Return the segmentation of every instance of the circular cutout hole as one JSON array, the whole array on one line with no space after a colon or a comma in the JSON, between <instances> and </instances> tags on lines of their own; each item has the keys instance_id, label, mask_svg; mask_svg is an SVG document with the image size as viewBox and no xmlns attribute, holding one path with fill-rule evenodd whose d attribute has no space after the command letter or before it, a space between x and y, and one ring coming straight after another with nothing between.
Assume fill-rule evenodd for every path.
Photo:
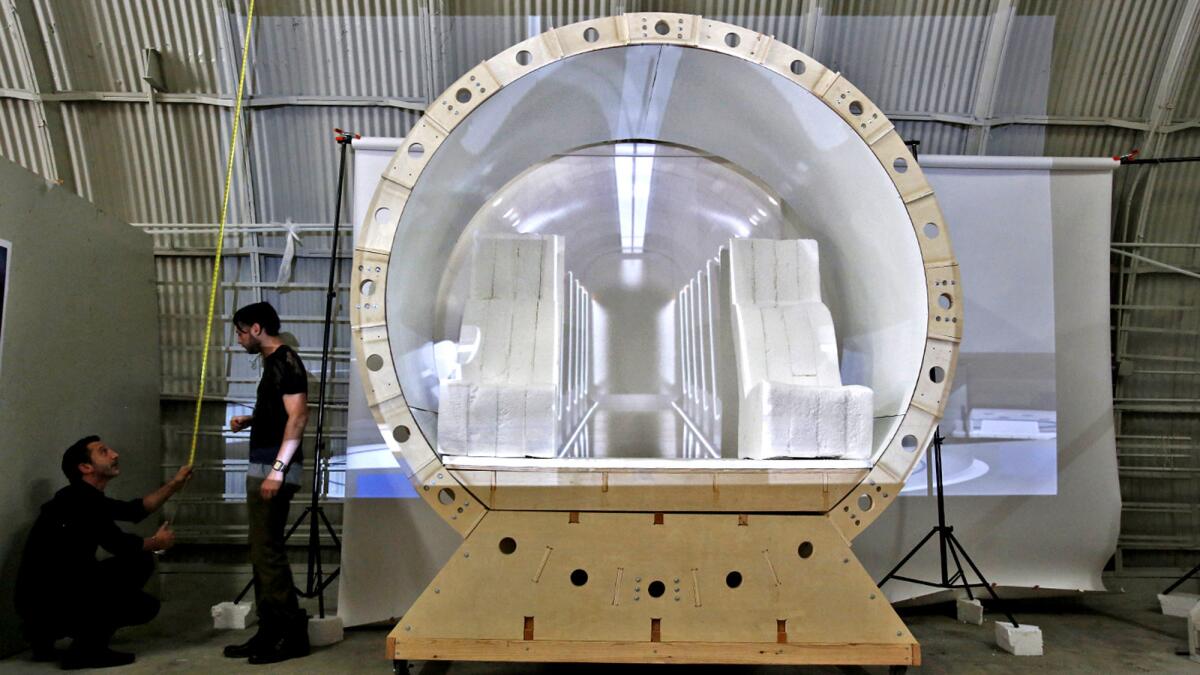
<instances>
[{"instance_id":1,"label":"circular cutout hole","mask_svg":"<svg viewBox=\"0 0 1200 675\"><path fill-rule=\"evenodd\" d=\"M904 173L908 170L908 165L907 160L901 157L895 159L893 163L894 170L898 173Z\"/></svg>"},{"instance_id":2,"label":"circular cutout hole","mask_svg":"<svg viewBox=\"0 0 1200 675\"><path fill-rule=\"evenodd\" d=\"M587 28L584 32L583 36L586 42L591 43L596 42L599 38L599 32L594 28Z\"/></svg>"},{"instance_id":3,"label":"circular cutout hole","mask_svg":"<svg viewBox=\"0 0 1200 675\"><path fill-rule=\"evenodd\" d=\"M863 493L858 499L857 502L859 510L865 512L869 511L873 506L873 498L868 494Z\"/></svg>"},{"instance_id":4,"label":"circular cutout hole","mask_svg":"<svg viewBox=\"0 0 1200 675\"><path fill-rule=\"evenodd\" d=\"M450 488L441 488L438 493L438 501L444 505L449 505L455 502L455 492Z\"/></svg>"},{"instance_id":5,"label":"circular cutout hole","mask_svg":"<svg viewBox=\"0 0 1200 675\"><path fill-rule=\"evenodd\" d=\"M377 224L384 225L390 220L391 214L390 208L386 207L381 207L374 212L374 219Z\"/></svg>"},{"instance_id":6,"label":"circular cutout hole","mask_svg":"<svg viewBox=\"0 0 1200 675\"><path fill-rule=\"evenodd\" d=\"M461 88L455 92L455 96L456 100L460 103L465 104L471 100L472 95L469 89L465 88Z\"/></svg>"},{"instance_id":7,"label":"circular cutout hole","mask_svg":"<svg viewBox=\"0 0 1200 675\"><path fill-rule=\"evenodd\" d=\"M570 575L570 579L572 584L578 587L580 587L586 584L588 580L588 575L586 571L582 569L575 569Z\"/></svg>"},{"instance_id":8,"label":"circular cutout hole","mask_svg":"<svg viewBox=\"0 0 1200 675\"><path fill-rule=\"evenodd\" d=\"M411 435L410 429L407 426L401 425L393 428L393 438L398 442L402 443L407 442Z\"/></svg>"},{"instance_id":9,"label":"circular cutout hole","mask_svg":"<svg viewBox=\"0 0 1200 675\"><path fill-rule=\"evenodd\" d=\"M408 154L410 158L414 159L418 159L423 156L424 152L423 144L417 143L412 143L408 148Z\"/></svg>"},{"instance_id":10,"label":"circular cutout hole","mask_svg":"<svg viewBox=\"0 0 1200 675\"><path fill-rule=\"evenodd\" d=\"M910 434L903 437L901 443L903 449L910 452L915 450L918 442L916 437Z\"/></svg>"},{"instance_id":11,"label":"circular cutout hole","mask_svg":"<svg viewBox=\"0 0 1200 675\"><path fill-rule=\"evenodd\" d=\"M935 383L940 383L944 381L945 377L945 372L943 368L939 366L934 366L929 371L929 378Z\"/></svg>"},{"instance_id":12,"label":"circular cutout hole","mask_svg":"<svg viewBox=\"0 0 1200 675\"><path fill-rule=\"evenodd\" d=\"M522 66L528 66L532 61L532 55L529 51L525 50L519 50L515 57L517 63Z\"/></svg>"},{"instance_id":13,"label":"circular cutout hole","mask_svg":"<svg viewBox=\"0 0 1200 675\"><path fill-rule=\"evenodd\" d=\"M648 586L647 591L650 596L656 598L661 597L665 592L665 585L662 581L654 580Z\"/></svg>"},{"instance_id":14,"label":"circular cutout hole","mask_svg":"<svg viewBox=\"0 0 1200 675\"><path fill-rule=\"evenodd\" d=\"M923 231L927 238L932 239L937 238L940 232L938 225L932 222L924 224Z\"/></svg>"},{"instance_id":15,"label":"circular cutout hole","mask_svg":"<svg viewBox=\"0 0 1200 675\"><path fill-rule=\"evenodd\" d=\"M862 104L858 101L852 101L849 105L849 112L853 115L858 116L862 114L863 110Z\"/></svg>"},{"instance_id":16,"label":"circular cutout hole","mask_svg":"<svg viewBox=\"0 0 1200 675\"><path fill-rule=\"evenodd\" d=\"M731 48L736 48L740 43L740 37L737 33L730 32L725 36L724 41L727 46Z\"/></svg>"},{"instance_id":17,"label":"circular cutout hole","mask_svg":"<svg viewBox=\"0 0 1200 675\"><path fill-rule=\"evenodd\" d=\"M516 549L517 545L515 539L508 537L504 537L499 541L498 547L501 553L507 555L511 555Z\"/></svg>"},{"instance_id":18,"label":"circular cutout hole","mask_svg":"<svg viewBox=\"0 0 1200 675\"><path fill-rule=\"evenodd\" d=\"M368 369L372 371L378 371L383 367L384 361L380 355L376 354L368 356L365 363Z\"/></svg>"},{"instance_id":19,"label":"circular cutout hole","mask_svg":"<svg viewBox=\"0 0 1200 675\"><path fill-rule=\"evenodd\" d=\"M806 66L804 62L800 59L796 59L791 62L790 67L791 72L796 75L800 75L804 74L806 70Z\"/></svg>"},{"instance_id":20,"label":"circular cutout hole","mask_svg":"<svg viewBox=\"0 0 1200 675\"><path fill-rule=\"evenodd\" d=\"M951 295L946 294L941 294L938 298L938 304L943 310L947 310L951 308L953 303Z\"/></svg>"},{"instance_id":21,"label":"circular cutout hole","mask_svg":"<svg viewBox=\"0 0 1200 675\"><path fill-rule=\"evenodd\" d=\"M665 36L670 33L671 29L670 25L664 20L659 20L655 25L655 32L659 35Z\"/></svg>"},{"instance_id":22,"label":"circular cutout hole","mask_svg":"<svg viewBox=\"0 0 1200 675\"><path fill-rule=\"evenodd\" d=\"M368 279L363 281L360 285L360 291L363 296L370 296L374 292L375 288L375 283L372 279Z\"/></svg>"},{"instance_id":23,"label":"circular cutout hole","mask_svg":"<svg viewBox=\"0 0 1200 675\"><path fill-rule=\"evenodd\" d=\"M741 585L743 579L739 571L730 571L726 577L726 583L728 587L732 589L737 588Z\"/></svg>"},{"instance_id":24,"label":"circular cutout hole","mask_svg":"<svg viewBox=\"0 0 1200 675\"><path fill-rule=\"evenodd\" d=\"M802 559L806 559L812 556L814 548L811 542L805 541L800 544L798 548L798 554Z\"/></svg>"}]
</instances>

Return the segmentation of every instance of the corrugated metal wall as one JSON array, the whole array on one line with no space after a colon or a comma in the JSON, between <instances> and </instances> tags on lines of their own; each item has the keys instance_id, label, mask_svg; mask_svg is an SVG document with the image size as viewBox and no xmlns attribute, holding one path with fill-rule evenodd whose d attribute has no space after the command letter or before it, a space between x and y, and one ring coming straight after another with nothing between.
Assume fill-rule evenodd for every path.
<instances>
[{"instance_id":1,"label":"corrugated metal wall","mask_svg":"<svg viewBox=\"0 0 1200 675\"><path fill-rule=\"evenodd\" d=\"M772 34L842 71L893 116L904 136L922 141L921 152L1107 156L1147 146L1155 156L1200 154L1200 57L1196 0L1082 2L1071 0L711 0L654 2L649 0L276 0L258 3L242 146L236 161L218 335L201 446L205 479L192 498L193 539L220 541L241 531L235 474L245 448L221 429L229 410L248 401L257 375L226 329L233 307L262 297L276 302L315 372L337 157L331 131L335 125L382 137L406 134L426 102L470 67L529 35L579 20L629 11L659 10L698 13ZM180 461L190 433L191 398L195 395L208 279L211 272L246 0L18 0L0 18L0 153L45 176L73 173L79 192L105 209L154 232L159 270L163 356L164 445L168 463ZM1164 569L1190 564L1200 544L1200 423L1197 287L1200 167L1182 164L1122 169L1115 178L1114 247L1183 269L1181 273L1115 253L1113 285L1117 415L1126 514L1119 565ZM333 401L345 410L347 335L342 310L335 343ZM295 224L303 245L289 280L276 280L289 222ZM153 94L142 79L144 48L160 51L167 91ZM332 424L337 436L344 428L344 412Z\"/></svg>"}]
</instances>

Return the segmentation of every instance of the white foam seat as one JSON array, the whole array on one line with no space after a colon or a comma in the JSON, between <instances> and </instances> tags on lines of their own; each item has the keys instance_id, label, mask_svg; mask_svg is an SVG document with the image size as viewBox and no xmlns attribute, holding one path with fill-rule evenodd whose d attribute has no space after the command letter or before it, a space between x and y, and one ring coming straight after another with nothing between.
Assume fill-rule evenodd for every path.
<instances>
[{"instance_id":1,"label":"white foam seat","mask_svg":"<svg viewBox=\"0 0 1200 675\"><path fill-rule=\"evenodd\" d=\"M829 309L821 302L817 243L811 240L777 240L733 239L730 244L731 290L735 344L741 402L738 433L739 457L758 459L775 457L865 459L871 454L873 392L866 387L842 385L838 364L836 336Z\"/></svg>"},{"instance_id":2,"label":"white foam seat","mask_svg":"<svg viewBox=\"0 0 1200 675\"><path fill-rule=\"evenodd\" d=\"M479 328L479 346L473 358L462 366L460 379L440 382L438 447L441 453L506 457L554 457L558 445L557 406L561 358L562 290L564 282L562 238L550 235L480 235L475 242L469 300L465 303L462 324Z\"/></svg>"}]
</instances>

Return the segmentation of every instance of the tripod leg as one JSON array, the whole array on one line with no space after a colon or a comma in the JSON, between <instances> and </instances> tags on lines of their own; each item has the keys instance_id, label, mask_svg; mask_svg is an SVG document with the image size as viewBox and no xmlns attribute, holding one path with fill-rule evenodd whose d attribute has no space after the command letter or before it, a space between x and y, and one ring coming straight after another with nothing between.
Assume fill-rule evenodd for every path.
<instances>
[{"instance_id":1,"label":"tripod leg","mask_svg":"<svg viewBox=\"0 0 1200 675\"><path fill-rule=\"evenodd\" d=\"M1164 595L1169 594L1200 571L1200 564L1198 564L1185 574L1173 583L1161 593Z\"/></svg>"},{"instance_id":2,"label":"tripod leg","mask_svg":"<svg viewBox=\"0 0 1200 675\"><path fill-rule=\"evenodd\" d=\"M956 578L961 578L964 590L970 600L975 600L969 580L963 569L960 559L956 551L956 546L952 544L948 547L957 570ZM951 532L950 538L954 538ZM958 542L954 540L955 544Z\"/></svg>"},{"instance_id":3,"label":"tripod leg","mask_svg":"<svg viewBox=\"0 0 1200 675\"><path fill-rule=\"evenodd\" d=\"M319 508L318 513L325 526L328 533L336 546L340 547L340 540L336 532L324 512L324 510Z\"/></svg>"},{"instance_id":4,"label":"tripod leg","mask_svg":"<svg viewBox=\"0 0 1200 675\"><path fill-rule=\"evenodd\" d=\"M1009 610L1003 606L1003 602L970 557L965 549L952 533L949 538L952 545L958 548L969 565L991 597L1001 606L1002 611L1014 627L1019 627L1019 624Z\"/></svg>"},{"instance_id":5,"label":"tripod leg","mask_svg":"<svg viewBox=\"0 0 1200 675\"><path fill-rule=\"evenodd\" d=\"M906 556L875 585L880 587L889 580L920 550L939 529L935 526L916 546L912 548Z\"/></svg>"}]
</instances>

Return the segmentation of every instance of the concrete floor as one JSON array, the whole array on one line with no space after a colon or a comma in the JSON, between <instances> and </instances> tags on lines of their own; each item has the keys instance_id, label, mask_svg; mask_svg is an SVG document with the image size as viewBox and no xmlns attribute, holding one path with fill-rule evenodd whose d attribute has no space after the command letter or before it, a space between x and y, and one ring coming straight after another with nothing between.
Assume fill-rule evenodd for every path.
<instances>
[{"instance_id":1,"label":"concrete floor","mask_svg":"<svg viewBox=\"0 0 1200 675\"><path fill-rule=\"evenodd\" d=\"M1166 580L1108 579L1110 593L1069 598L1026 601L1013 605L1019 621L1042 627L1046 654L1041 657L1014 657L995 647L991 619L999 615L989 611L982 627L955 622L952 604L904 609L900 612L922 645L924 666L909 671L924 674L956 673L1200 673L1200 665L1174 653L1186 645L1186 620L1161 615L1155 595ZM256 667L221 657L221 645L244 640L250 632L213 632L207 610L212 604L229 598L219 584L178 581L169 585L173 592L167 593L160 616L148 625L120 631L112 647L137 653L138 661L128 668L106 672L139 673L295 673L390 672L391 664L384 656L384 640L390 626L349 629L343 643L315 650L310 657L272 666ZM545 664L458 663L417 663L410 673L425 675L503 675L523 673L610 673L619 669L634 672L634 666L585 666ZM651 668L637 667L637 672L668 673L720 672L740 675L796 673L884 673L887 668L696 667L660 666ZM3 673L59 673L55 664L33 664L27 652L0 662Z\"/></svg>"}]
</instances>

